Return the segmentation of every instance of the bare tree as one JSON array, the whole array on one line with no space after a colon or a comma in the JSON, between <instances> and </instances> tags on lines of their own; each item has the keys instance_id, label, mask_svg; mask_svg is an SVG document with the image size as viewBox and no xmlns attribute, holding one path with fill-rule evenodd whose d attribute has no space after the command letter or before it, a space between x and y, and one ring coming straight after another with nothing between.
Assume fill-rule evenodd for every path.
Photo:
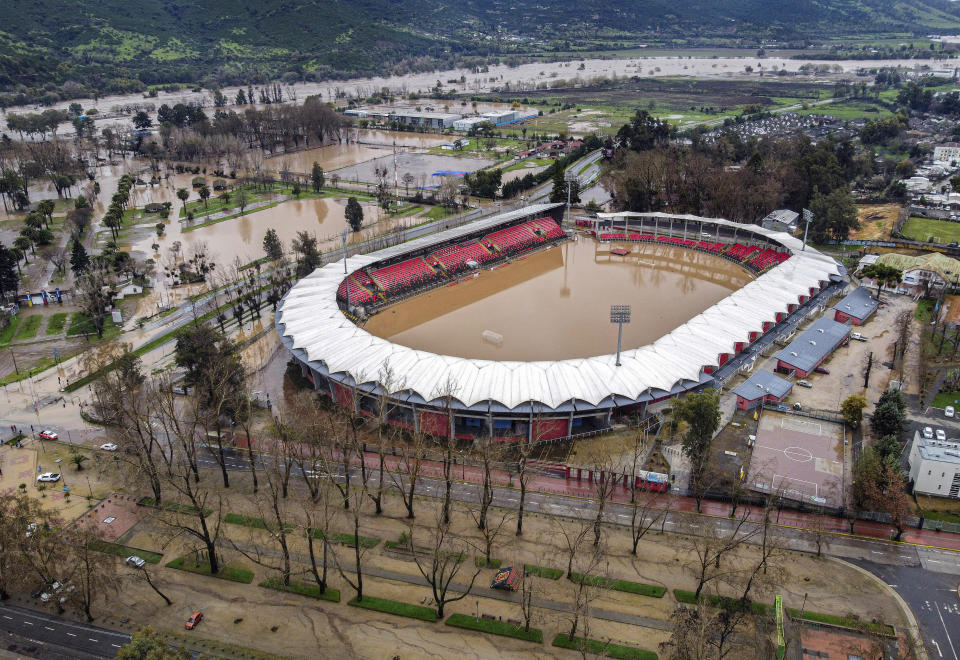
<instances>
[{"instance_id":1,"label":"bare tree","mask_svg":"<svg viewBox=\"0 0 960 660\"><path fill-rule=\"evenodd\" d=\"M521 586L521 595L520 604L524 625L524 631L529 633L536 609L534 604L536 594L540 591L538 579L530 573L525 572Z\"/></svg>"},{"instance_id":2,"label":"bare tree","mask_svg":"<svg viewBox=\"0 0 960 660\"><path fill-rule=\"evenodd\" d=\"M360 528L360 522L363 515L363 507L368 498L366 483L359 483L348 495L351 501L346 506L350 520L354 538L352 543L353 555L353 578L348 577L345 562L341 560L339 551L333 553L334 560L341 578L355 591L355 600L359 602L363 600L363 560L366 553L366 549L361 541ZM349 480L349 474L346 478Z\"/></svg>"},{"instance_id":3,"label":"bare tree","mask_svg":"<svg viewBox=\"0 0 960 660\"><path fill-rule=\"evenodd\" d=\"M418 482L424 456L426 437L423 433L415 432L410 442L401 448L401 454L390 476L392 481L400 495L407 512L406 517L410 519L416 518L414 509L416 486Z\"/></svg>"},{"instance_id":4,"label":"bare tree","mask_svg":"<svg viewBox=\"0 0 960 660\"><path fill-rule=\"evenodd\" d=\"M586 538L591 528L589 522L581 519L569 520L557 521L557 527L563 542L563 546L567 559L566 579L572 579L573 568L575 560L583 546Z\"/></svg>"},{"instance_id":5,"label":"bare tree","mask_svg":"<svg viewBox=\"0 0 960 660\"><path fill-rule=\"evenodd\" d=\"M430 531L428 550L422 557L416 551L414 526L410 526L408 536L408 546L415 559L418 569L432 590L433 598L437 606L437 616L442 619L446 604L461 600L469 594L481 569L477 567L464 591L455 597L450 594L451 584L465 564L467 559L466 544L459 540L451 533L450 526L444 520L441 512L435 519Z\"/></svg>"},{"instance_id":6,"label":"bare tree","mask_svg":"<svg viewBox=\"0 0 960 660\"><path fill-rule=\"evenodd\" d=\"M62 539L65 548L63 561L59 570L60 579L67 603L74 605L84 613L88 622L93 621L93 602L100 597L107 602L111 595L119 591L121 582L117 570L116 561L111 559L105 560L102 554L96 551L97 544L104 542L103 534L94 524L84 519L65 529Z\"/></svg>"},{"instance_id":7,"label":"bare tree","mask_svg":"<svg viewBox=\"0 0 960 660\"><path fill-rule=\"evenodd\" d=\"M732 578L737 572L735 565L723 566L723 558L757 535L757 529L748 524L749 511L739 518L729 521L731 528L725 532L723 526L716 523L703 524L698 520L691 532L698 535L692 537L691 542L692 558L688 565L697 582L695 597L699 598L705 586L715 581Z\"/></svg>"}]
</instances>

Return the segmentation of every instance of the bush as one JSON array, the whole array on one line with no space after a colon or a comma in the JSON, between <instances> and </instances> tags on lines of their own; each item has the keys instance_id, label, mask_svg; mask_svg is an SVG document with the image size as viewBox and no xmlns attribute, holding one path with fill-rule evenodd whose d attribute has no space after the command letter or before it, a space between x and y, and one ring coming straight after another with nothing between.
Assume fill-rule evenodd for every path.
<instances>
[{"instance_id":1,"label":"bush","mask_svg":"<svg viewBox=\"0 0 960 660\"><path fill-rule=\"evenodd\" d=\"M362 602L355 599L348 601L348 605L365 609L402 616L429 622L437 622L437 615L435 610L426 607L385 599L368 596L364 596Z\"/></svg>"},{"instance_id":2,"label":"bush","mask_svg":"<svg viewBox=\"0 0 960 660\"><path fill-rule=\"evenodd\" d=\"M573 581L604 588L656 598L662 598L665 594L666 588L661 586L651 585L622 580L582 574L576 572L572 572L570 577Z\"/></svg>"},{"instance_id":3,"label":"bush","mask_svg":"<svg viewBox=\"0 0 960 660\"><path fill-rule=\"evenodd\" d=\"M247 584L251 583L254 576L253 572L240 566L233 564L221 564L221 569L219 573L215 574L210 574L209 565L206 561L197 563L184 557L180 557L168 563L167 567L192 573Z\"/></svg>"},{"instance_id":4,"label":"bush","mask_svg":"<svg viewBox=\"0 0 960 660\"><path fill-rule=\"evenodd\" d=\"M525 572L531 575L538 577L554 580L561 578L564 574L564 570L554 568L525 564L524 567Z\"/></svg>"},{"instance_id":5,"label":"bush","mask_svg":"<svg viewBox=\"0 0 960 660\"><path fill-rule=\"evenodd\" d=\"M453 614L446 621L446 625L498 635L510 637L530 642L543 643L543 630L532 628L528 631L513 624L485 619L477 619L469 615Z\"/></svg>"},{"instance_id":6,"label":"bush","mask_svg":"<svg viewBox=\"0 0 960 660\"><path fill-rule=\"evenodd\" d=\"M336 589L328 587L321 593L318 585L299 582L290 579L290 585L284 585L282 579L278 577L273 577L262 581L259 586L270 589L306 596L311 598L333 602L340 602L340 592Z\"/></svg>"},{"instance_id":7,"label":"bush","mask_svg":"<svg viewBox=\"0 0 960 660\"><path fill-rule=\"evenodd\" d=\"M333 532L329 532L329 541L351 547L355 547L357 538L353 535L339 533ZM373 537L369 537L359 536L360 546L367 549L373 548L380 543L381 539ZM312 534L314 538L320 539L324 539L324 532L321 530L314 530Z\"/></svg>"},{"instance_id":8,"label":"bush","mask_svg":"<svg viewBox=\"0 0 960 660\"><path fill-rule=\"evenodd\" d=\"M556 647L578 651L585 647L588 652L596 655L623 660L657 660L657 654L646 650L614 644L608 644L595 640L579 638L570 639L567 634L558 634L551 644Z\"/></svg>"},{"instance_id":9,"label":"bush","mask_svg":"<svg viewBox=\"0 0 960 660\"><path fill-rule=\"evenodd\" d=\"M475 566L479 568L499 569L502 563L501 560L492 558L488 562L485 557L475 557Z\"/></svg>"}]
</instances>

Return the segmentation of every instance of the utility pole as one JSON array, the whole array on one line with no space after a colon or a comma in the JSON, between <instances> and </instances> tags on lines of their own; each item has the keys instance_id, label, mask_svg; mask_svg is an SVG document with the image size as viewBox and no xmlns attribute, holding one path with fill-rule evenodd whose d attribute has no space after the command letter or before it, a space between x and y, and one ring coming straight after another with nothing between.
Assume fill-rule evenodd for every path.
<instances>
[{"instance_id":1,"label":"utility pole","mask_svg":"<svg viewBox=\"0 0 960 660\"><path fill-rule=\"evenodd\" d=\"M572 186L574 182L579 183L577 174L571 169L566 172L564 177L567 189L567 217L566 221L568 226L571 221L570 214L571 216L571 202Z\"/></svg>"},{"instance_id":2,"label":"utility pole","mask_svg":"<svg viewBox=\"0 0 960 660\"><path fill-rule=\"evenodd\" d=\"M618 324L618 334L616 358L615 366L621 366L620 357L622 342L622 328L625 323L629 324L631 320L631 305L611 305L610 312L610 322Z\"/></svg>"},{"instance_id":3,"label":"utility pole","mask_svg":"<svg viewBox=\"0 0 960 660\"><path fill-rule=\"evenodd\" d=\"M864 374L864 388L866 389L868 386L871 369L872 369L873 355L872 351L868 353L867 362Z\"/></svg>"}]
</instances>

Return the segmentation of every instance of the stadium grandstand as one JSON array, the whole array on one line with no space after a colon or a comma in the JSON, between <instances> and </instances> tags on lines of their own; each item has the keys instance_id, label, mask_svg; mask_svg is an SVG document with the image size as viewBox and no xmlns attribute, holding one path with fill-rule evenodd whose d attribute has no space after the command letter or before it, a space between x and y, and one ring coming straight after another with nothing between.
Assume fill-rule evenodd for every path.
<instances>
[{"instance_id":1,"label":"stadium grandstand","mask_svg":"<svg viewBox=\"0 0 960 660\"><path fill-rule=\"evenodd\" d=\"M604 214L582 230L594 233L598 240L660 243L713 254L738 263L756 278L647 346L625 347L618 367L614 355L541 362L479 360L416 350L370 334L354 322L355 313L452 281L467 269L492 267L522 253L563 239L563 204L540 204L519 209L381 250L325 265L299 281L283 299L276 314L276 326L282 341L314 387L340 405L356 409L360 414L375 415L384 400L390 405L385 415L388 423L413 431L468 440L483 436L512 441L546 441L609 430L616 415L646 415L648 405L697 389L716 385L715 372L765 334L773 331L818 293L846 274L841 264L785 233L724 220L664 214ZM398 382L384 382L387 364Z\"/></svg>"},{"instance_id":2,"label":"stadium grandstand","mask_svg":"<svg viewBox=\"0 0 960 660\"><path fill-rule=\"evenodd\" d=\"M508 260L513 257L565 240L567 236L555 218L548 215L527 220L491 231L476 229L466 239L458 238L446 242L440 247L434 245L419 251L416 256L409 257L409 251L402 260L378 267L357 270L341 282L337 290L337 299L344 309L362 317L397 299L405 298L414 293L455 281L465 273Z\"/></svg>"}]
</instances>

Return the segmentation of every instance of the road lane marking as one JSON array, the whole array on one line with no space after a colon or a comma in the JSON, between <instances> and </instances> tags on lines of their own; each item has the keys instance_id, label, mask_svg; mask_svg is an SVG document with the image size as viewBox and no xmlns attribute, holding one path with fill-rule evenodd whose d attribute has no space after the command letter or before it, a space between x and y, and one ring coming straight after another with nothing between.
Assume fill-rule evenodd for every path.
<instances>
[{"instance_id":1,"label":"road lane marking","mask_svg":"<svg viewBox=\"0 0 960 660\"><path fill-rule=\"evenodd\" d=\"M51 627L47 626L44 626L44 627L46 630L55 631L55 629Z\"/></svg>"},{"instance_id":2,"label":"road lane marking","mask_svg":"<svg viewBox=\"0 0 960 660\"><path fill-rule=\"evenodd\" d=\"M946 635L949 644L952 652L953 652L954 660L958 660L958 657L948 630L946 626L939 608L939 604L935 602L937 612L940 619Z\"/></svg>"},{"instance_id":3,"label":"road lane marking","mask_svg":"<svg viewBox=\"0 0 960 660\"><path fill-rule=\"evenodd\" d=\"M66 634L69 636L76 637L77 635L73 633L67 632Z\"/></svg>"},{"instance_id":4,"label":"road lane marking","mask_svg":"<svg viewBox=\"0 0 960 660\"><path fill-rule=\"evenodd\" d=\"M88 642L89 641L97 643L99 641L97 640L92 638L88 638Z\"/></svg>"},{"instance_id":5,"label":"road lane marking","mask_svg":"<svg viewBox=\"0 0 960 660\"><path fill-rule=\"evenodd\" d=\"M32 622L24 620L22 624L29 625L33 626L34 624Z\"/></svg>"}]
</instances>

